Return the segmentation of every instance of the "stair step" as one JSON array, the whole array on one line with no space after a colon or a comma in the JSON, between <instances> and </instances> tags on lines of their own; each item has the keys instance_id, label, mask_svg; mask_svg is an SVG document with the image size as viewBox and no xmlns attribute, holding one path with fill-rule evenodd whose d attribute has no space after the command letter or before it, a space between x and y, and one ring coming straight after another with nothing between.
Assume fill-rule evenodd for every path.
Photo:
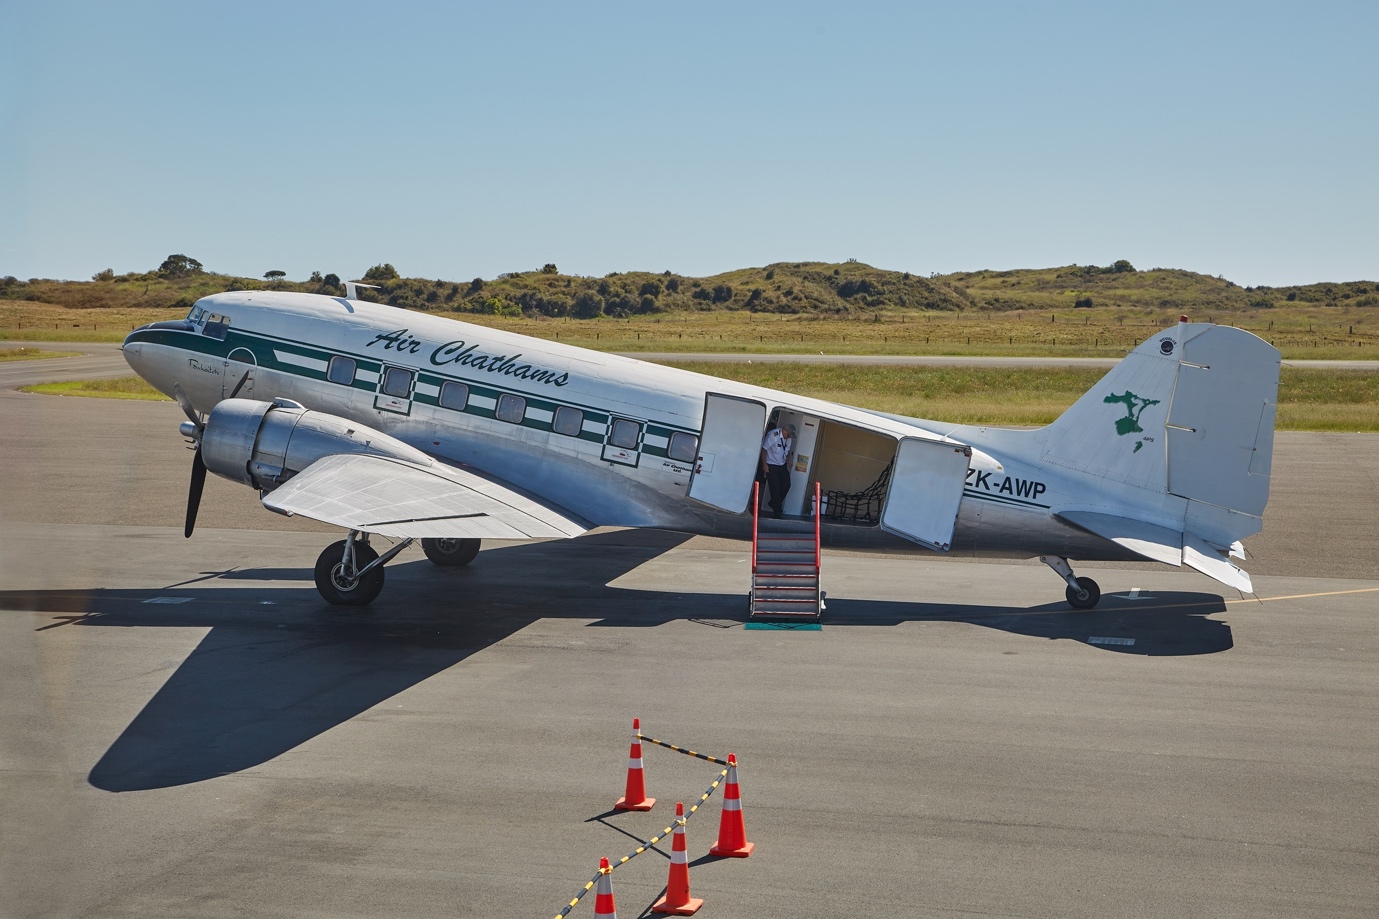
<instances>
[{"instance_id":1,"label":"stair step","mask_svg":"<svg viewBox=\"0 0 1379 919\"><path fill-rule=\"evenodd\" d=\"M771 609L757 609L752 612L752 618L764 618L768 617L775 618L804 619L818 619L818 614L816 610L810 609L806 611Z\"/></svg>"},{"instance_id":2,"label":"stair step","mask_svg":"<svg viewBox=\"0 0 1379 919\"><path fill-rule=\"evenodd\" d=\"M758 581L753 583L752 590L758 595L763 595L767 592L774 591L788 591L795 595L805 594L813 597L818 594L820 586L817 581L801 582L797 584L781 583L765 583Z\"/></svg>"},{"instance_id":3,"label":"stair step","mask_svg":"<svg viewBox=\"0 0 1379 919\"><path fill-rule=\"evenodd\" d=\"M760 533L758 540L758 551L797 551L814 553L815 549L814 540L793 535L775 536Z\"/></svg>"},{"instance_id":4,"label":"stair step","mask_svg":"<svg viewBox=\"0 0 1379 919\"><path fill-rule=\"evenodd\" d=\"M760 565L755 573L759 577L764 576L779 577L808 578L817 579L819 573L812 565L806 566L798 565L794 566L780 565Z\"/></svg>"},{"instance_id":5,"label":"stair step","mask_svg":"<svg viewBox=\"0 0 1379 919\"><path fill-rule=\"evenodd\" d=\"M770 587L758 587L754 588L754 596L757 603L782 601L783 602L816 604L818 597L818 587L800 588Z\"/></svg>"},{"instance_id":6,"label":"stair step","mask_svg":"<svg viewBox=\"0 0 1379 919\"><path fill-rule=\"evenodd\" d=\"M812 566L816 560L812 548L807 551L780 551L759 549L757 556L758 563L808 564Z\"/></svg>"}]
</instances>

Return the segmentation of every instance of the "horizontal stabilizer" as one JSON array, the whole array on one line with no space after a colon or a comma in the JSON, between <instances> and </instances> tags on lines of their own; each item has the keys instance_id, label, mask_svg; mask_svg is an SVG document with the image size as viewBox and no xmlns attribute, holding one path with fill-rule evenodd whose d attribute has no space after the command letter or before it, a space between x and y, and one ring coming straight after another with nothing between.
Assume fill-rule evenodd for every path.
<instances>
[{"instance_id":1,"label":"horizontal stabilizer","mask_svg":"<svg viewBox=\"0 0 1379 919\"><path fill-rule=\"evenodd\" d=\"M1215 547L1193 534L1189 533L1185 535L1185 544L1183 550L1183 562L1193 568L1233 588L1246 593L1253 593L1252 581L1248 573L1234 564Z\"/></svg>"},{"instance_id":2,"label":"horizontal stabilizer","mask_svg":"<svg viewBox=\"0 0 1379 919\"><path fill-rule=\"evenodd\" d=\"M1092 512L1076 511L1059 512L1058 516L1078 526L1115 543L1150 560L1178 566L1182 563L1183 534L1175 530L1128 518Z\"/></svg>"},{"instance_id":3,"label":"horizontal stabilizer","mask_svg":"<svg viewBox=\"0 0 1379 919\"><path fill-rule=\"evenodd\" d=\"M377 455L335 454L318 460L261 499L267 508L286 514L298 515L350 529L392 537L509 539L562 538L581 535L587 529L572 519L505 486L468 472L442 465L427 467Z\"/></svg>"},{"instance_id":4,"label":"horizontal stabilizer","mask_svg":"<svg viewBox=\"0 0 1379 919\"><path fill-rule=\"evenodd\" d=\"M1125 517L1085 511L1059 511L1058 517L1115 543L1147 559L1177 566L1185 564L1235 589L1249 593L1253 592L1251 579L1248 573L1231 562L1228 554L1243 558L1243 550L1238 542L1227 550L1219 550L1197 535Z\"/></svg>"}]
</instances>

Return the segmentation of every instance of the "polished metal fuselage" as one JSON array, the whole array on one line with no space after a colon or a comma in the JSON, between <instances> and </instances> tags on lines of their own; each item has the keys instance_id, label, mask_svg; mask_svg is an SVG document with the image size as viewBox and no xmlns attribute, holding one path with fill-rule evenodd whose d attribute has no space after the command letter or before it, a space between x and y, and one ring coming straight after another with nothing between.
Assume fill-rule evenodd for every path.
<instances>
[{"instance_id":1,"label":"polished metal fuselage","mask_svg":"<svg viewBox=\"0 0 1379 919\"><path fill-rule=\"evenodd\" d=\"M1181 499L1146 491L1142 495L1039 462L1039 432L977 428L889 417L851 407L482 327L438 316L338 298L271 292L235 292L204 298L196 307L229 323L208 336L204 321L177 328L145 328L129 334L125 357L138 374L167 394L178 384L202 412L234 394L267 401L279 397L377 429L448 464L469 467L513 484L597 526L656 527L698 534L749 538L751 515L725 512L687 497L692 463L669 456L661 443L676 431L698 435L708 392L734 395L892 437L948 438L974 448L950 554L1002 557L1056 556L1116 560L1136 557L1110 542L1055 518L1054 508L1079 507L1169 521L1182 514ZM575 438L552 432L549 417L558 406L573 406L607 426L620 417L642 424L647 436L631 459L610 462L596 422ZM877 528L824 522L823 539L827 545L919 550L919 546ZM379 389L389 367L412 371L417 383L405 399L388 399ZM489 408L506 393L527 400L530 423L500 421ZM470 386L471 411L453 411L438 403L437 393L445 381ZM356 361L360 375L351 386L333 382L325 376L332 356Z\"/></svg>"}]
</instances>

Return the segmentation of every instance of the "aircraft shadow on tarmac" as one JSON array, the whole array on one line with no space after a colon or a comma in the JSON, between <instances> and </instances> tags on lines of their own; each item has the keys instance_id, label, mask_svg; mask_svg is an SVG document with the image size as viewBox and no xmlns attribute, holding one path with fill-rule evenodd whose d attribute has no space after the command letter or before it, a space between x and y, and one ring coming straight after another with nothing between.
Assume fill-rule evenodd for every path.
<instances>
[{"instance_id":1,"label":"aircraft shadow on tarmac","mask_svg":"<svg viewBox=\"0 0 1379 919\"><path fill-rule=\"evenodd\" d=\"M599 618L590 626L636 628L687 620L731 626L746 619L745 595L657 592L606 586L610 582L689 538L678 534L639 530L594 534L571 541L528 544L486 550L476 565L462 569L438 569L423 560L389 566L386 592L371 610L334 610L300 582L310 574L290 568L209 573L168 587L128 590L0 591L0 609L60 613L39 631L71 626L208 628L208 632L94 766L88 778L92 786L113 792L155 789L201 781L261 765L545 617ZM1137 602L1109 595L1095 612L1072 611L1060 602L1027 609L830 598L824 627L895 625L918 621L963 623L1046 639L1068 639L1136 655L1186 655L1219 652L1232 647L1230 626L1207 617L1226 609L1219 595L1167 591Z\"/></svg>"}]
</instances>

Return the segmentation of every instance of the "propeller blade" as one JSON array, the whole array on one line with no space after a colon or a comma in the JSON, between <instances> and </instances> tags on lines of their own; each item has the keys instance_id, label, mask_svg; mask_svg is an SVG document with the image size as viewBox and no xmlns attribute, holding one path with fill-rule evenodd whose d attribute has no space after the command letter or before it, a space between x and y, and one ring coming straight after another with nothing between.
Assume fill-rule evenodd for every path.
<instances>
[{"instance_id":1,"label":"propeller blade","mask_svg":"<svg viewBox=\"0 0 1379 919\"><path fill-rule=\"evenodd\" d=\"M229 397L231 399L236 398L241 390L250 379L253 372L252 368L247 369L236 385L233 389Z\"/></svg>"},{"instance_id":2,"label":"propeller blade","mask_svg":"<svg viewBox=\"0 0 1379 919\"><path fill-rule=\"evenodd\" d=\"M179 383L174 383L173 394L175 399L190 421L195 424L198 430L202 429L203 424L190 399L182 388Z\"/></svg>"},{"instance_id":3,"label":"propeller blade","mask_svg":"<svg viewBox=\"0 0 1379 919\"><path fill-rule=\"evenodd\" d=\"M200 448L194 454L189 490L184 533L184 537L188 538L192 535L206 478L207 468L202 458Z\"/></svg>"}]
</instances>

